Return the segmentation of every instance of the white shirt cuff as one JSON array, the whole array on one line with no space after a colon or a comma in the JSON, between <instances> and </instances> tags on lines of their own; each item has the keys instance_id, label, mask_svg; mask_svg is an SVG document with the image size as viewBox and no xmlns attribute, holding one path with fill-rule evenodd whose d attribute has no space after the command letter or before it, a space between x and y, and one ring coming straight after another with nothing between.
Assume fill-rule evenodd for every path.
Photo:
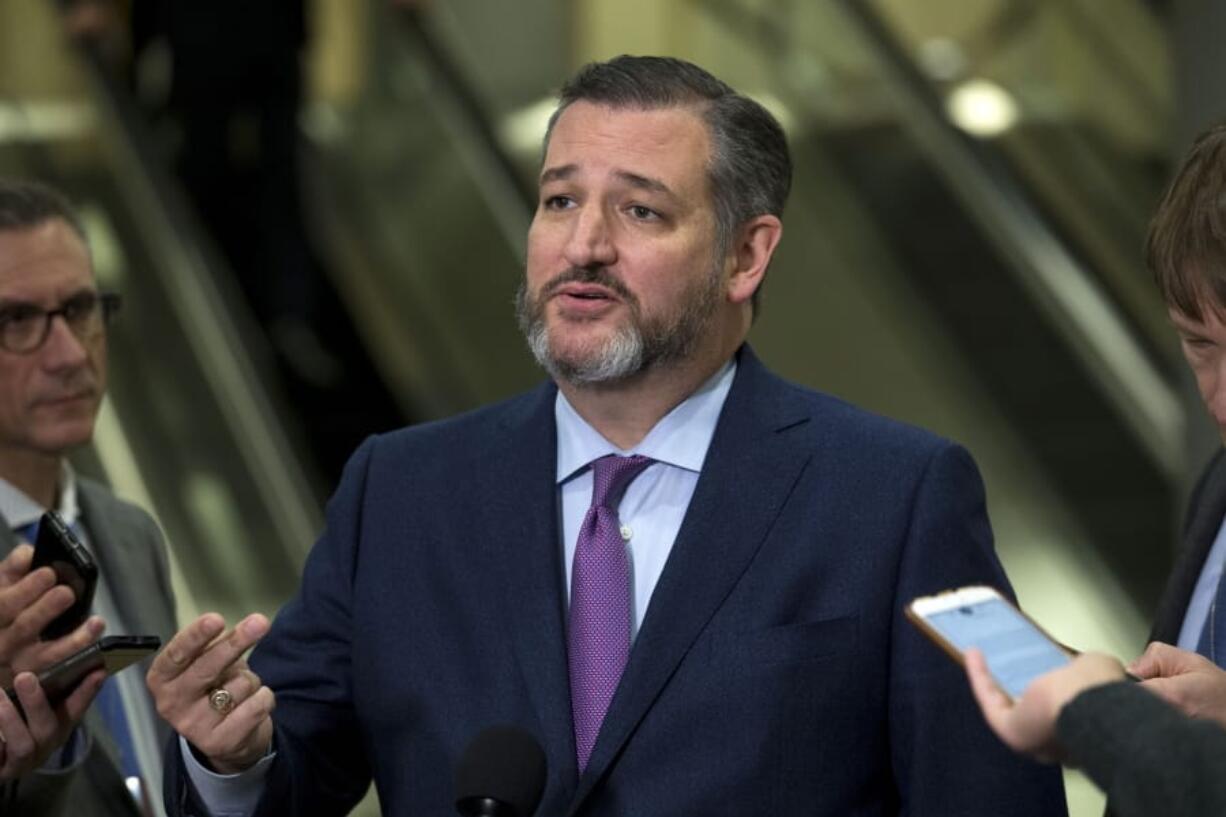
<instances>
[{"instance_id":1,"label":"white shirt cuff","mask_svg":"<svg viewBox=\"0 0 1226 817\"><path fill-rule=\"evenodd\" d=\"M179 735L180 748L185 768L201 799L213 817L249 817L255 810L264 789L264 782L270 766L276 753L271 751L250 768L236 774L225 775L216 773L204 767L196 757L189 743Z\"/></svg>"}]
</instances>

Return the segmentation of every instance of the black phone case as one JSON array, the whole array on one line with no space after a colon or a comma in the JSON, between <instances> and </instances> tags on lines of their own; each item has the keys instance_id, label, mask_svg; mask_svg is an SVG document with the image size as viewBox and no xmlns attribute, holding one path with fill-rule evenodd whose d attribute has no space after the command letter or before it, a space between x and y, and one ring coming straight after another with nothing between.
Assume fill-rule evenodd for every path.
<instances>
[{"instance_id":1,"label":"black phone case","mask_svg":"<svg viewBox=\"0 0 1226 817\"><path fill-rule=\"evenodd\" d=\"M57 513L48 510L40 520L31 570L48 565L55 571L58 583L67 585L75 593L75 601L71 607L47 625L39 635L44 640L52 640L68 634L83 623L89 614L93 602L98 576L97 566L91 555Z\"/></svg>"},{"instance_id":2,"label":"black phone case","mask_svg":"<svg viewBox=\"0 0 1226 817\"><path fill-rule=\"evenodd\" d=\"M105 668L108 675L112 675L156 652L161 643L158 636L107 636L39 673L39 680L45 695L50 703L56 704L66 698L87 675L99 668ZM7 695L20 711L21 707L14 690L6 689Z\"/></svg>"}]
</instances>

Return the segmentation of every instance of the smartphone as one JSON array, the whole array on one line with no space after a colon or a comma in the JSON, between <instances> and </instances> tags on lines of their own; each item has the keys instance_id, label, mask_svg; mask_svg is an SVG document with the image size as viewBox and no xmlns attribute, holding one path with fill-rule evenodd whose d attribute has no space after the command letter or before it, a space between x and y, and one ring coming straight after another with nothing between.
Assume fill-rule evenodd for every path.
<instances>
[{"instance_id":1,"label":"smartphone","mask_svg":"<svg viewBox=\"0 0 1226 817\"><path fill-rule=\"evenodd\" d=\"M994 588L983 586L970 586L916 599L906 608L906 616L957 661L962 664L964 652L977 647L984 655L990 673L1000 688L1012 698L1017 699L1033 679L1072 660L1069 652Z\"/></svg>"},{"instance_id":2,"label":"smartphone","mask_svg":"<svg viewBox=\"0 0 1226 817\"><path fill-rule=\"evenodd\" d=\"M162 644L157 636L107 636L39 673L39 680L45 694L52 705L57 704L69 695L86 676L100 668L105 669L108 676L116 673L156 652ZM15 691L9 687L6 692L10 700L20 709L20 704Z\"/></svg>"},{"instance_id":3,"label":"smartphone","mask_svg":"<svg viewBox=\"0 0 1226 817\"><path fill-rule=\"evenodd\" d=\"M70 633L87 619L92 605L98 578L98 569L92 556L58 514L53 511L49 511L42 516L39 524L31 570L49 565L55 571L57 583L67 585L76 594L73 605L48 624L40 634L41 640L53 640Z\"/></svg>"}]
</instances>

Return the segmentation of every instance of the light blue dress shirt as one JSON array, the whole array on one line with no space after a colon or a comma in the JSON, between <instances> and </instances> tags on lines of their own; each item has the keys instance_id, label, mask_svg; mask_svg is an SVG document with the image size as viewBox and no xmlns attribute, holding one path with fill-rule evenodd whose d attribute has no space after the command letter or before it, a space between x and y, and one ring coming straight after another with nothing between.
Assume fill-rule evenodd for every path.
<instances>
[{"instance_id":1,"label":"light blue dress shirt","mask_svg":"<svg viewBox=\"0 0 1226 817\"><path fill-rule=\"evenodd\" d=\"M694 393L660 420L635 448L620 450L581 418L559 390L555 404L557 435L557 479L561 493L562 531L568 597L573 559L580 525L592 500L591 462L603 456L640 454L657 460L630 484L619 506L619 519L628 538L634 588L633 633L637 634L652 593L661 574L693 494L724 403L735 377L735 361L729 361ZM196 761L185 739L179 739L187 772L199 795L215 817L245 817L254 811L263 789L263 782L275 752L265 757L251 769L236 775L217 775Z\"/></svg>"},{"instance_id":2,"label":"light blue dress shirt","mask_svg":"<svg viewBox=\"0 0 1226 817\"><path fill-rule=\"evenodd\" d=\"M628 450L619 449L583 420L559 391L555 406L557 433L557 477L561 492L562 538L568 593L579 530L591 502L593 478L590 463L606 455L644 455L656 461L631 483L624 494L618 510L631 561L633 593L632 637L636 635L690 502L723 405L735 375L735 364L730 362L658 422L638 445Z\"/></svg>"},{"instance_id":3,"label":"light blue dress shirt","mask_svg":"<svg viewBox=\"0 0 1226 817\"><path fill-rule=\"evenodd\" d=\"M1200 637L1208 617L1210 609L1221 579L1226 558L1226 519L1224 519L1205 561L1187 608L1177 644L1182 649L1195 652L1199 644Z\"/></svg>"}]
</instances>

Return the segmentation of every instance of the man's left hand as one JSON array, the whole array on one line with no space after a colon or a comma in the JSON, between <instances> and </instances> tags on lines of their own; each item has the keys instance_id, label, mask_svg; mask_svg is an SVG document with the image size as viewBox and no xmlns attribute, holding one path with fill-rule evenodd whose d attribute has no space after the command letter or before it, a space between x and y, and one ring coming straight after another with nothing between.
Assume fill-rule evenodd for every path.
<instances>
[{"instance_id":1,"label":"man's left hand","mask_svg":"<svg viewBox=\"0 0 1226 817\"><path fill-rule=\"evenodd\" d=\"M6 694L0 693L0 782L11 781L40 768L55 750L63 746L96 696L106 676L104 671L98 670L86 677L66 699L55 707L49 703L37 678L32 672L19 673L13 682L22 709L21 713Z\"/></svg>"}]
</instances>

